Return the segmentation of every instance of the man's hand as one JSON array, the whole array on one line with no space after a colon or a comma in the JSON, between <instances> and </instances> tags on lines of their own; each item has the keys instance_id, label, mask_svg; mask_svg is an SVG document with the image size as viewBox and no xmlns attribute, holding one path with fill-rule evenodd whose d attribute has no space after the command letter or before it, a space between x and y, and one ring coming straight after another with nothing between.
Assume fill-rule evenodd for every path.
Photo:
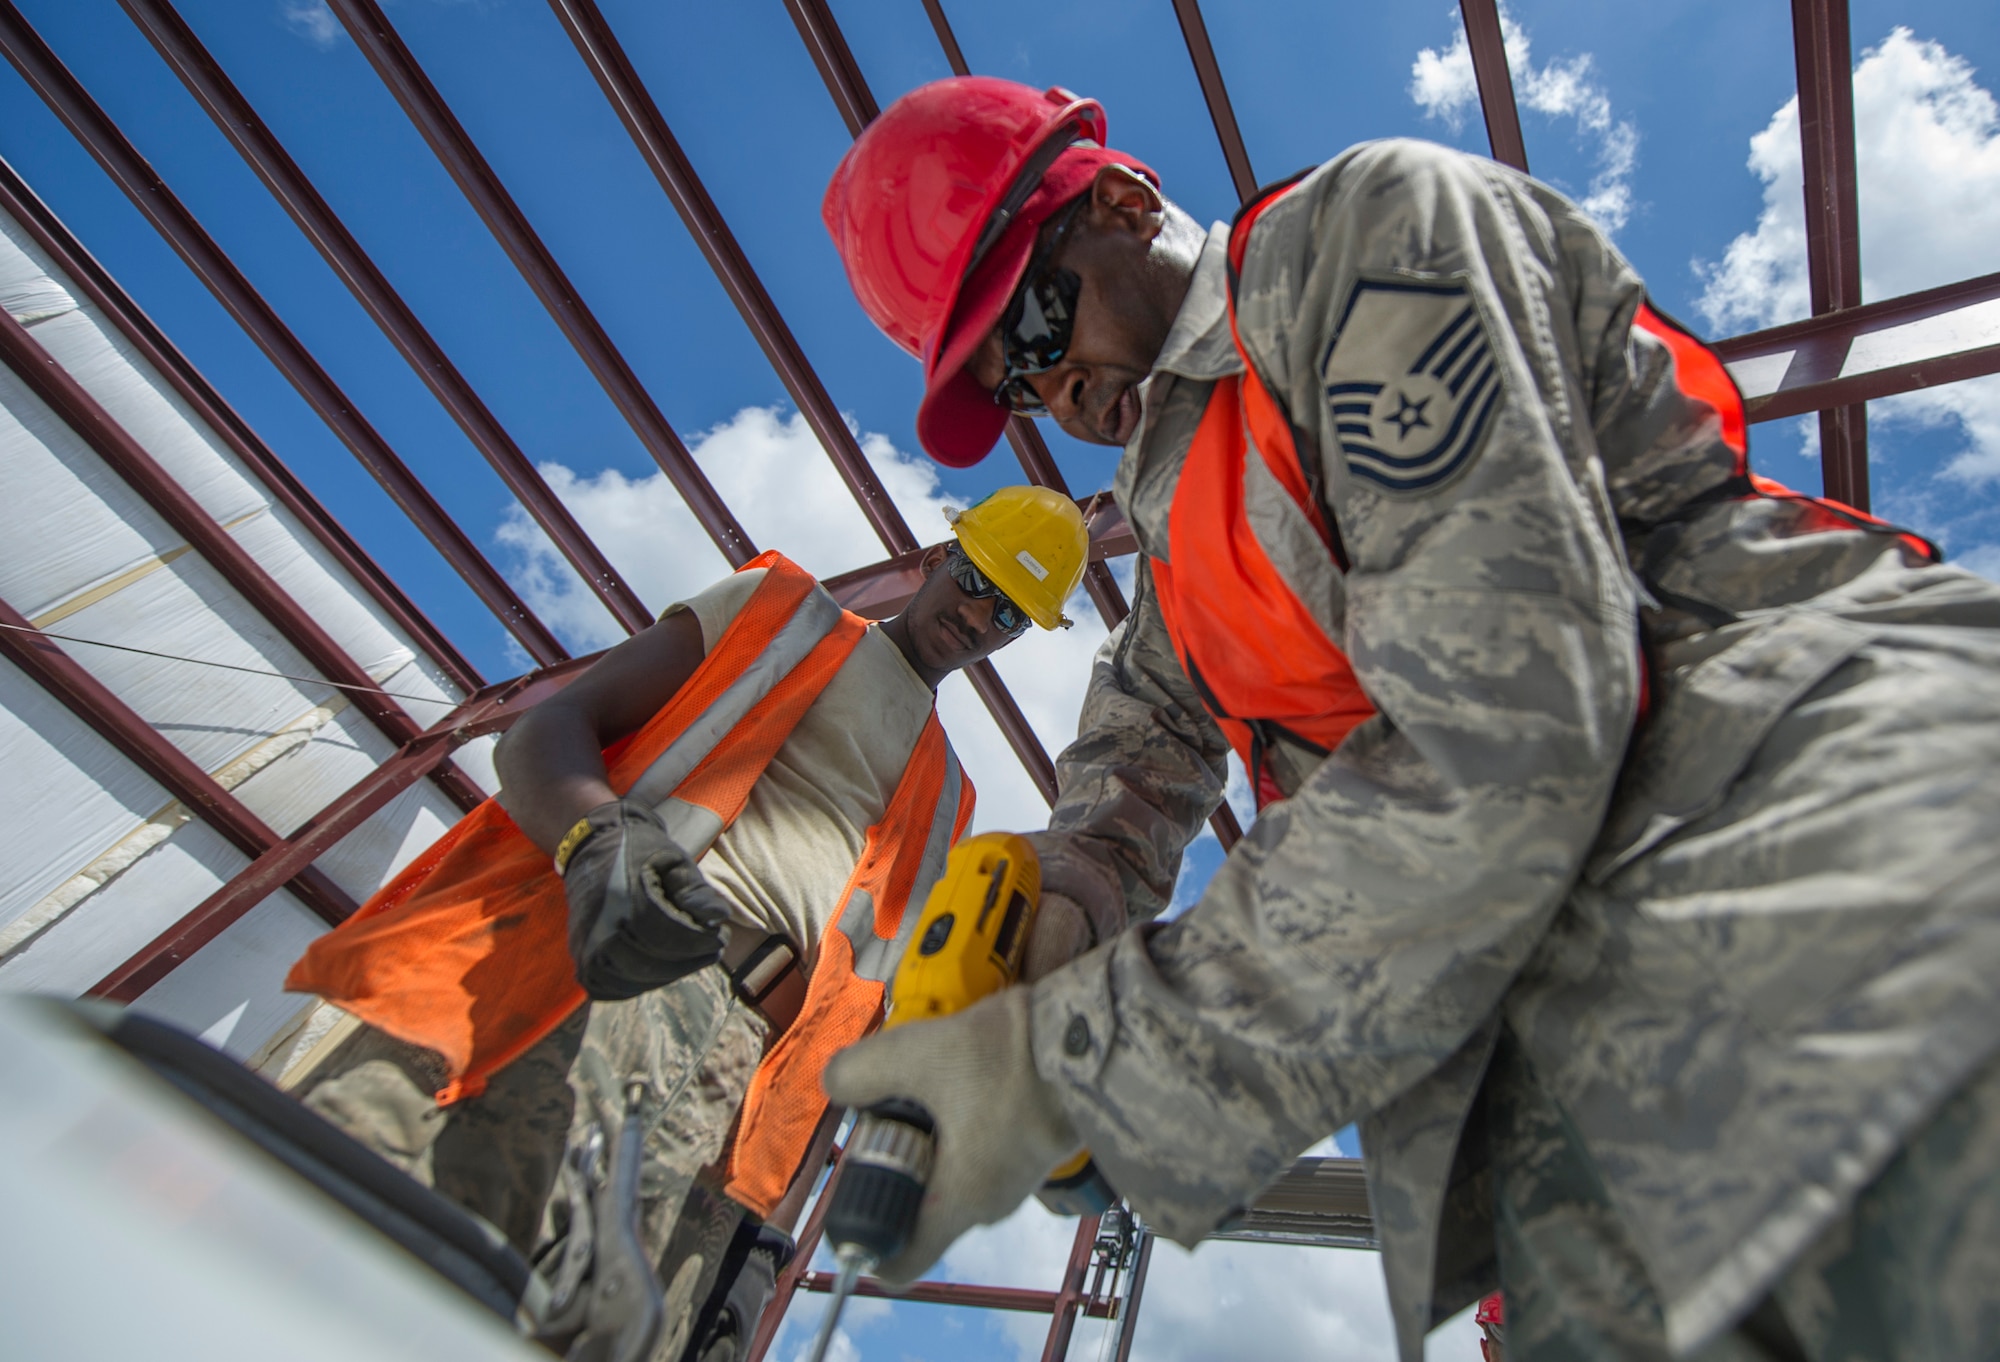
<instances>
[{"instance_id":1,"label":"man's hand","mask_svg":"<svg viewBox=\"0 0 2000 1362\"><path fill-rule=\"evenodd\" d=\"M934 1165L915 1230L904 1252L876 1268L876 1275L891 1286L903 1287L918 1279L966 1229L1003 1220L1044 1182L1051 1171L1077 1152L1081 1144L1060 1108L1055 1092L1035 1071L1030 1046L1028 989L1016 986L949 1017L910 1024L866 1039L837 1054L824 1071L824 1087L835 1104L861 1109L894 1096L919 1102L936 1120Z\"/></svg>"},{"instance_id":2,"label":"man's hand","mask_svg":"<svg viewBox=\"0 0 2000 1362\"><path fill-rule=\"evenodd\" d=\"M1041 894L1023 965L1023 982L1033 983L1122 931L1128 922L1123 893L1117 875L1083 845L1083 840L1068 834L1043 831L1024 834L1035 848L1041 872Z\"/></svg>"},{"instance_id":3,"label":"man's hand","mask_svg":"<svg viewBox=\"0 0 2000 1362\"><path fill-rule=\"evenodd\" d=\"M604 1001L625 999L672 982L720 960L726 939L727 905L649 808L614 800L589 812L589 830L570 853L562 872L569 909L569 944L579 984L591 998Z\"/></svg>"}]
</instances>

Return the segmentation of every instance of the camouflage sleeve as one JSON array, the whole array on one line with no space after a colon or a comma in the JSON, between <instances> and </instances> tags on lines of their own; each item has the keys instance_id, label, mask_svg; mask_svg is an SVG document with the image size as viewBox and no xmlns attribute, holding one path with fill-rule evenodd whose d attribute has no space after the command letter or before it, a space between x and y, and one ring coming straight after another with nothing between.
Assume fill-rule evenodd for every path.
<instances>
[{"instance_id":1,"label":"camouflage sleeve","mask_svg":"<svg viewBox=\"0 0 2000 1362\"><path fill-rule=\"evenodd\" d=\"M1090 910L1099 934L1108 937L1131 921L1153 918L1171 902L1183 851L1221 800L1227 777L1228 742L1199 702L1171 647L1146 565L1140 561L1132 612L1099 649L1079 722L1079 737L1056 758L1059 793L1046 834L1036 834L1046 888L1065 893ZM1105 912L1105 887L1114 877L1122 898L1122 913Z\"/></svg>"},{"instance_id":2,"label":"camouflage sleeve","mask_svg":"<svg viewBox=\"0 0 2000 1362\"><path fill-rule=\"evenodd\" d=\"M1566 252L1560 202L1509 171L1423 143L1365 145L1327 165L1266 213L1240 279L1237 314L1250 352L1308 444L1348 553L1340 642L1378 714L1353 731L1288 800L1268 807L1192 909L1169 925L1135 929L1035 985L1036 1062L1113 1182L1160 1231L1189 1244L1243 1206L1310 1143L1390 1102L1433 1073L1484 1023L1544 932L1600 826L1634 717L1639 669L1634 596L1599 467L1590 396L1609 318L1629 314L1639 281L1617 257Z\"/></svg>"}]
</instances>

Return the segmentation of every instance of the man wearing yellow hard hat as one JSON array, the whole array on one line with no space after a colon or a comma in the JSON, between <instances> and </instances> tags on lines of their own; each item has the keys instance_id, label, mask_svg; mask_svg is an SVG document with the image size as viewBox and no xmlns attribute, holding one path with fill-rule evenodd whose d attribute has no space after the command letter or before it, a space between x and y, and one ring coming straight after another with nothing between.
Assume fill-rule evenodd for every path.
<instances>
[{"instance_id":1,"label":"man wearing yellow hard hat","mask_svg":"<svg viewBox=\"0 0 2000 1362\"><path fill-rule=\"evenodd\" d=\"M784 1200L826 1104L819 1077L826 1058L874 1025L908 925L971 817L974 794L937 720L934 690L950 673L992 654L1031 627L1067 627L1062 608L1085 569L1089 541L1077 505L1049 489L1010 486L949 517L956 537L922 556L922 583L899 615L874 625L846 611L802 569L772 552L674 607L516 723L495 752L503 788L296 964L287 986L321 995L364 1023L302 1084L306 1104L534 1252L561 1228L593 1135L610 1142L633 1106L646 1129L639 1219L646 1253L668 1294L660 1358L755 1325L757 1291L789 1252L788 1227L764 1225ZM723 1264L748 1264L733 1294Z\"/></svg>"}]
</instances>

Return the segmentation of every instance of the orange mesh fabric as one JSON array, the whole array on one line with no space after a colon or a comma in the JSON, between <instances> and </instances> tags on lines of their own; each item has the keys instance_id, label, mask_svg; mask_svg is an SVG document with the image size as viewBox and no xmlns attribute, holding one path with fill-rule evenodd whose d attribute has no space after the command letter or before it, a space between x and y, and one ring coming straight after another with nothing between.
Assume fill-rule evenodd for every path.
<instances>
[{"instance_id":1,"label":"orange mesh fabric","mask_svg":"<svg viewBox=\"0 0 2000 1362\"><path fill-rule=\"evenodd\" d=\"M881 822L869 829L864 850L829 929L823 934L800 1014L767 1054L748 1089L731 1155L728 1194L761 1216L768 1216L785 1192L806 1153L826 1100L820 1077L832 1055L863 1037L880 1019L886 988L855 973L855 948L839 925L855 892L869 892L875 907L874 931L881 940L894 939L922 863L946 774L946 741L934 712L913 752ZM954 821L969 817L970 805L962 795Z\"/></svg>"},{"instance_id":2,"label":"orange mesh fabric","mask_svg":"<svg viewBox=\"0 0 2000 1362\"><path fill-rule=\"evenodd\" d=\"M345 924L316 940L287 976L287 989L315 993L392 1035L440 1052L452 1077L438 1099L446 1103L481 1092L488 1077L556 1027L585 997L575 981L567 944L567 903L550 861L514 824L497 802L488 799L360 908ZM770 569L750 599L675 698L638 732L606 752L612 787L622 793L759 654L814 586L811 577L777 554L767 553L748 566ZM762 702L797 721L859 639L859 629L836 630ZM765 764L784 738L766 722L753 736ZM732 731L709 756L733 751L740 738Z\"/></svg>"}]
</instances>

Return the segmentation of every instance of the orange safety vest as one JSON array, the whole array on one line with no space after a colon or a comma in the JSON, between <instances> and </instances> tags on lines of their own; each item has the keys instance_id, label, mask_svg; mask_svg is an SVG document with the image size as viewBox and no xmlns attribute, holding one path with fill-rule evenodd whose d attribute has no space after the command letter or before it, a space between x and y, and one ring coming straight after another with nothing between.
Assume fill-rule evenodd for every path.
<instances>
[{"instance_id":1,"label":"orange safety vest","mask_svg":"<svg viewBox=\"0 0 2000 1362\"><path fill-rule=\"evenodd\" d=\"M550 1033L584 1001L567 949L567 898L549 860L489 798L339 926L316 940L286 978L287 988L317 994L391 1035L438 1051L449 1067L443 1105L480 1093L491 1075ZM735 820L777 750L858 644L868 622L842 609L807 573L773 551L745 565L769 569L763 581L681 689L643 728L604 751L610 784L621 796L656 807L678 841L697 857ZM802 1159L825 1102L818 1078L828 1056L865 1034L881 1013L885 983L900 958L904 910L916 886L936 880L948 849L970 820L974 796L932 712L881 821L870 829L832 930L824 933L800 1014L772 1049L754 1079L731 1155L733 1184L753 1210L768 1215Z\"/></svg>"},{"instance_id":2,"label":"orange safety vest","mask_svg":"<svg viewBox=\"0 0 2000 1362\"><path fill-rule=\"evenodd\" d=\"M1162 616L1184 670L1248 771L1259 808L1283 795L1261 760L1263 752L1277 735L1325 755L1376 711L1338 642L1331 640L1275 567L1245 512L1245 473L1253 452L1313 527L1338 569L1350 567L1337 530L1308 480L1289 416L1262 380L1236 329L1234 289L1257 217L1292 187L1288 182L1244 208L1232 230L1228 249L1230 330L1245 371L1216 381L1183 464L1168 517L1168 558L1150 560ZM1830 499L1809 497L1748 471L1746 417L1740 393L1718 355L1642 302L1632 323L1670 348L1680 390L1718 410L1724 443L1736 454L1736 477L1727 495L1772 497L1805 504L1804 531L1862 528L1895 534L1923 558L1939 561L1937 547L1912 533ZM1648 708L1646 669L1642 664L1639 715Z\"/></svg>"}]
</instances>

